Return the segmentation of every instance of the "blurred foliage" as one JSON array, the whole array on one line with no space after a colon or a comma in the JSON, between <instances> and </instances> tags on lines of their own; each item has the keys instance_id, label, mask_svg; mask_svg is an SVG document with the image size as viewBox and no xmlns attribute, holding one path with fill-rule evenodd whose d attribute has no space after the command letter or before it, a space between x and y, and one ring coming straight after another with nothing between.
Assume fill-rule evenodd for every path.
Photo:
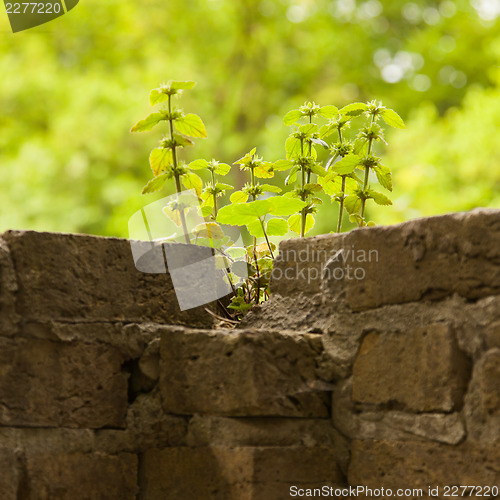
<instances>
[{"instance_id":1,"label":"blurred foliage","mask_svg":"<svg viewBox=\"0 0 500 500\"><path fill-rule=\"evenodd\" d=\"M387 163L395 173L395 207L379 211L371 206L369 217L380 223L392 223L414 217L482 206L500 207L500 144L495 135L500 121L500 21L500 0L413 1L343 0L144 0L139 2L82 0L72 12L43 26L12 35L5 13L0 18L0 163L1 187L0 229L23 228L127 236L127 220L141 205L157 199L152 195L140 197L141 186L149 179L148 152L156 145L157 133L129 134L130 126L150 110L145 91L168 79L197 80L198 86L183 99L183 107L196 110L207 126L208 137L186 152L185 161L203 157L231 163L255 145L270 162L284 156L283 144L288 132L280 117L308 100L340 106L354 100L379 99L405 117L408 129L388 135ZM324 205L313 233L329 232L335 227L336 207ZM235 169L234 180L240 187L245 181Z\"/></svg>"}]
</instances>

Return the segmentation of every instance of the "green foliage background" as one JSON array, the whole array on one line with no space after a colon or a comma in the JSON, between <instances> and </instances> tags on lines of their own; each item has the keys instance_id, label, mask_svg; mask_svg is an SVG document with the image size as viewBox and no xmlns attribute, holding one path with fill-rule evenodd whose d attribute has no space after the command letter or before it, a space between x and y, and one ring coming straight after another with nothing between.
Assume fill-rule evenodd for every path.
<instances>
[{"instance_id":1,"label":"green foliage background","mask_svg":"<svg viewBox=\"0 0 500 500\"><path fill-rule=\"evenodd\" d=\"M148 90L169 79L196 80L197 87L183 96L183 109L201 115L207 127L209 137L187 151L186 162L200 157L231 163L255 146L269 162L284 157L284 141L289 131L282 124L282 115L308 100L341 106L351 101L378 99L398 111L408 124L406 130L388 132L389 151L377 150L394 172L394 207L368 207L368 217L379 223L393 223L416 217L482 206L500 207L500 142L497 137L500 121L500 0L415 1L379 0L115 0L82 0L74 11L41 27L12 35L5 12L0 15L0 231L17 228L127 236L127 220L136 209L155 198L138 194L150 176L148 154L159 138L158 131L142 134L129 134L131 125L150 112ZM325 203L312 235L334 230L338 207ZM242 185L246 180L234 169L235 184Z\"/></svg>"}]
</instances>

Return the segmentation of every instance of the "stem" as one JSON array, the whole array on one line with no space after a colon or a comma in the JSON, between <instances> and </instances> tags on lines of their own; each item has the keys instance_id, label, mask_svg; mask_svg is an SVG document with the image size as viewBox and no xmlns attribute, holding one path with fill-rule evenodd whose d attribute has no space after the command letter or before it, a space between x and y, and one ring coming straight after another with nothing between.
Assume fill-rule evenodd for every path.
<instances>
[{"instance_id":1,"label":"stem","mask_svg":"<svg viewBox=\"0 0 500 500\"><path fill-rule=\"evenodd\" d=\"M370 167L366 165L365 170L365 174L364 178L363 191L365 191L366 190L368 186L369 176ZM371 138L368 141L368 146L366 158L370 156L372 148L373 138L369 137ZM361 217L364 219L366 200L365 198L362 199L361 212ZM374 117L373 113L371 119L370 128L371 128L374 122Z\"/></svg>"},{"instance_id":2,"label":"stem","mask_svg":"<svg viewBox=\"0 0 500 500\"><path fill-rule=\"evenodd\" d=\"M338 220L337 232L340 233L342 229L343 216L344 204L345 188L346 180L346 176L342 176L342 197L340 201L339 217Z\"/></svg>"},{"instance_id":3,"label":"stem","mask_svg":"<svg viewBox=\"0 0 500 500\"><path fill-rule=\"evenodd\" d=\"M257 277L256 284L257 282L256 293L256 300L257 306L260 302L260 273L257 261L257 257L255 248L254 246L254 251L253 249L255 264Z\"/></svg>"},{"instance_id":4,"label":"stem","mask_svg":"<svg viewBox=\"0 0 500 500\"><path fill-rule=\"evenodd\" d=\"M271 257L274 261L274 257L271 245L266 232L264 223L262 219L260 217L259 220L261 224L266 241L270 252Z\"/></svg>"},{"instance_id":5,"label":"stem","mask_svg":"<svg viewBox=\"0 0 500 500\"><path fill-rule=\"evenodd\" d=\"M307 215L304 207L301 212L301 233L300 237L303 238L305 234L305 230L306 220ZM305 169L303 164L301 167L301 184L302 190L304 190L305 184ZM302 140L301 138L301 156L303 159L304 149L303 138ZM305 196L303 191L301 197L303 202L304 200L305 202Z\"/></svg>"},{"instance_id":6,"label":"stem","mask_svg":"<svg viewBox=\"0 0 500 500\"><path fill-rule=\"evenodd\" d=\"M310 169L307 173L307 184L311 183L310 182L311 173ZM312 144L313 143L309 142L309 151L308 156L311 156L312 154ZM309 123L312 124L312 116L309 116Z\"/></svg>"},{"instance_id":7,"label":"stem","mask_svg":"<svg viewBox=\"0 0 500 500\"><path fill-rule=\"evenodd\" d=\"M172 154L174 169L174 174L176 186L176 191L178 195L181 194L182 190L180 182L180 177L177 170L178 166L177 159L176 145L172 149ZM191 242L188 235L188 231L185 217L184 210L179 210L185 240L187 244L191 244ZM169 93L168 98L169 126L170 130L170 136L172 141L174 140L173 123L172 115L171 110L171 96Z\"/></svg>"},{"instance_id":8,"label":"stem","mask_svg":"<svg viewBox=\"0 0 500 500\"><path fill-rule=\"evenodd\" d=\"M216 179L215 178L215 173L212 169L211 174L212 180L212 184L214 189L213 198L214 206L213 217L214 215L214 220L216 220L218 214L217 201L217 195L215 192Z\"/></svg>"}]
</instances>

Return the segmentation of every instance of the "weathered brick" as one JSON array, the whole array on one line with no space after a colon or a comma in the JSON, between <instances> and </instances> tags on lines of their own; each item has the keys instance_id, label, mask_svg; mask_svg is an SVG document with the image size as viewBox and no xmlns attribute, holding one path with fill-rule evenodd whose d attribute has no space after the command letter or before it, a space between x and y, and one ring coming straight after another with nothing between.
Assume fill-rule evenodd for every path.
<instances>
[{"instance_id":1,"label":"weathered brick","mask_svg":"<svg viewBox=\"0 0 500 500\"><path fill-rule=\"evenodd\" d=\"M393 334L370 333L363 340L353 368L353 398L355 402L383 405L398 405L402 408L418 412L442 411L449 412L461 406L469 375L468 361L464 354L458 349L453 333L448 325L436 324L407 333Z\"/></svg>"},{"instance_id":2,"label":"weathered brick","mask_svg":"<svg viewBox=\"0 0 500 500\"><path fill-rule=\"evenodd\" d=\"M143 455L140 467L140 488L139 500L176 500L180 499L205 500L209 498L213 500L251 500L255 499L278 500L289 497L291 485L306 487L341 484L343 477L336 462L335 449L326 447L308 448L294 447L284 448L266 447L250 448L207 447L203 448L173 448L150 450Z\"/></svg>"},{"instance_id":3,"label":"weathered brick","mask_svg":"<svg viewBox=\"0 0 500 500\"><path fill-rule=\"evenodd\" d=\"M19 317L16 312L15 307L15 294L18 288L14 268L9 249L5 241L0 236L0 336L11 336L16 332L16 328L19 321Z\"/></svg>"},{"instance_id":4,"label":"weathered brick","mask_svg":"<svg viewBox=\"0 0 500 500\"><path fill-rule=\"evenodd\" d=\"M0 500L17 500L21 497L18 496L18 491L20 476L19 471L18 460L13 450L8 448L0 447Z\"/></svg>"},{"instance_id":5,"label":"weathered brick","mask_svg":"<svg viewBox=\"0 0 500 500\"><path fill-rule=\"evenodd\" d=\"M321 293L336 302L347 304L352 310L361 311L389 304L399 304L419 300L423 298L434 299L442 298L456 294L467 298L476 299L500 293L500 210L477 209L473 211L415 220L396 225L357 229L341 235L327 235L304 239L295 239L282 242L271 285L273 292L286 296ZM339 250L344 253L334 258Z\"/></svg>"},{"instance_id":6,"label":"weathered brick","mask_svg":"<svg viewBox=\"0 0 500 500\"><path fill-rule=\"evenodd\" d=\"M161 341L161 374L160 381L164 410L170 413L179 414L205 413L224 416L260 416L329 417L329 401L315 373L315 359L318 354L313 346L318 336L259 331L236 331L218 330L207 331L164 328Z\"/></svg>"},{"instance_id":7,"label":"weathered brick","mask_svg":"<svg viewBox=\"0 0 500 500\"><path fill-rule=\"evenodd\" d=\"M104 345L93 345L61 343L32 339L0 339L0 424L15 426L38 426L49 427L62 426L95 428L112 426L119 427L124 425L127 406L127 376L122 370L121 365L123 360L120 354L114 349Z\"/></svg>"},{"instance_id":8,"label":"weathered brick","mask_svg":"<svg viewBox=\"0 0 500 500\"><path fill-rule=\"evenodd\" d=\"M115 456L98 453L52 453L48 454L28 454L26 458L26 478L22 486L20 498L36 500L135 500L137 492L137 456L132 454L122 454Z\"/></svg>"},{"instance_id":9,"label":"weathered brick","mask_svg":"<svg viewBox=\"0 0 500 500\"><path fill-rule=\"evenodd\" d=\"M143 321L205 327L213 325L213 320L202 307L181 313L169 274L148 274L136 270L128 240L81 235L42 233L30 231L9 231L3 234L3 238L8 244L18 279L17 310L25 320L42 321L112 321L135 322Z\"/></svg>"},{"instance_id":10,"label":"weathered brick","mask_svg":"<svg viewBox=\"0 0 500 500\"><path fill-rule=\"evenodd\" d=\"M409 441L400 442L396 441L357 440L352 443L352 456L348 475L349 485L363 485L372 488L382 487L395 489L400 488L423 488L427 491L428 486L463 485L494 486L500 483L500 449L495 446L480 448L466 444L458 446L450 446L436 443Z\"/></svg>"}]
</instances>

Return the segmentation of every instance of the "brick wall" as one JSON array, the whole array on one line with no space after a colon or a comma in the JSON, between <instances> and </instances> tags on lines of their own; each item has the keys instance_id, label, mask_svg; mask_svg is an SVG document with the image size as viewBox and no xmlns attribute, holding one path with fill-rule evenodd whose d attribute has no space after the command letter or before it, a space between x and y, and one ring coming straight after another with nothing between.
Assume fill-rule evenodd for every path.
<instances>
[{"instance_id":1,"label":"brick wall","mask_svg":"<svg viewBox=\"0 0 500 500\"><path fill-rule=\"evenodd\" d=\"M290 498L290 487L307 488L362 486L373 488L422 488L428 496L428 486L463 485L500 486L500 211L481 210L403 223L282 243L273 276L271 301L254 309L236 330L215 328L204 308L180 312L168 274L150 275L135 271L127 240L27 232L6 232L0 240L0 500L46 499L277 500Z\"/></svg>"}]
</instances>

